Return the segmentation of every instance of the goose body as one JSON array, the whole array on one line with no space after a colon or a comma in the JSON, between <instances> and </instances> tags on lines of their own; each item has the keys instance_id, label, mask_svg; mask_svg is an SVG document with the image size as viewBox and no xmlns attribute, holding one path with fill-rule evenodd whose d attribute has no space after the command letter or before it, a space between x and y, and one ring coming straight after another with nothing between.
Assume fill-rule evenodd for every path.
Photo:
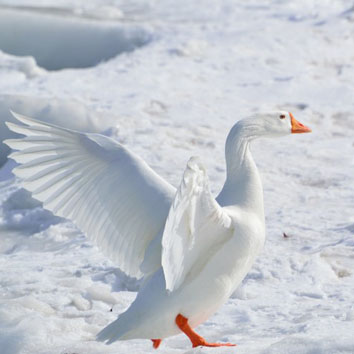
<instances>
[{"instance_id":1,"label":"goose body","mask_svg":"<svg viewBox=\"0 0 354 354\"><path fill-rule=\"evenodd\" d=\"M180 329L176 326L175 319L179 313L188 319L189 324L193 328L204 322L220 308L226 301L247 274L264 242L264 227L258 218L251 216L255 223L251 225L236 223L244 232L240 231L236 240L233 234L233 229L225 230L224 234L219 233L220 238L227 239L213 254L209 254L207 259L201 257L181 286L172 292L167 291L163 269L159 268L146 282L139 291L136 299L127 311L121 315L117 320L109 325L99 334L98 339L112 342L119 339L147 338L164 338L181 333ZM205 235L213 229L207 230L208 225L203 230ZM247 237L252 231L254 238ZM250 215L244 215L247 219Z\"/></svg>"},{"instance_id":2,"label":"goose body","mask_svg":"<svg viewBox=\"0 0 354 354\"><path fill-rule=\"evenodd\" d=\"M231 129L226 142L226 154L227 176L224 186L216 199L211 195L206 171L198 158L192 157L187 164L180 187L176 190L149 168L141 159L113 140L100 135L80 133L58 127L16 114L15 117L25 125L8 124L9 128L26 137L5 141L10 147L19 150L10 156L21 164L14 171L23 181L24 187L32 192L33 196L43 202L44 207L59 215L73 220L127 274L145 278L135 300L127 310L98 334L97 339L108 343L136 338L152 339L156 349L164 338L184 332L195 346L202 345L209 346L232 345L228 343L208 343L192 329L205 321L223 305L245 277L263 246L265 238L263 195L261 180L249 148L250 142L254 139L263 136L273 137L311 131L286 112L274 112L241 120Z\"/></svg>"}]
</instances>

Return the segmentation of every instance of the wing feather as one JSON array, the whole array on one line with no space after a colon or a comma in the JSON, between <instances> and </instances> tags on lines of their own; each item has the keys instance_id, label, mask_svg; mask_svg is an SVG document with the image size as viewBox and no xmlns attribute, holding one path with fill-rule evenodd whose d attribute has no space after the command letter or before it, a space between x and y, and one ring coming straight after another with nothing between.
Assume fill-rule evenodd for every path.
<instances>
[{"instance_id":1,"label":"wing feather","mask_svg":"<svg viewBox=\"0 0 354 354\"><path fill-rule=\"evenodd\" d=\"M62 128L14 113L15 119L24 124L7 123L9 129L24 136L18 139L9 139L4 142L16 151L9 156L20 164L14 170L15 175L23 179L23 186L32 193L35 198L43 202L43 206L57 215L70 219L114 261L128 275L138 277L142 275L139 269L147 247L164 225L175 192L174 188L160 177L140 158L112 139L96 134L86 134Z\"/></svg>"},{"instance_id":2,"label":"wing feather","mask_svg":"<svg viewBox=\"0 0 354 354\"><path fill-rule=\"evenodd\" d=\"M231 218L219 205L210 193L209 184L205 169L196 157L189 159L182 181L174 200L168 216L162 238L162 264L166 282L166 288L171 291L176 290L191 273L191 269L201 268L205 263L205 256L216 251L221 244L229 238L232 224Z\"/></svg>"}]
</instances>

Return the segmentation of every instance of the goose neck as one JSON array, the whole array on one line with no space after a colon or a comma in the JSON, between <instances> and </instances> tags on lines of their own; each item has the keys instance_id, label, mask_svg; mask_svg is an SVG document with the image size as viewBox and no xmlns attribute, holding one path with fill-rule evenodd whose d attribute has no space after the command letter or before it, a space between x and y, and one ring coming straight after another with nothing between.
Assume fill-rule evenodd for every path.
<instances>
[{"instance_id":1,"label":"goose neck","mask_svg":"<svg viewBox=\"0 0 354 354\"><path fill-rule=\"evenodd\" d=\"M231 131L227 139L225 151L227 174L226 180L223 188L218 197L218 201L224 206L238 205L245 209L257 212L262 217L264 217L263 200L263 192L261 180L250 150L250 142L254 137L249 129L244 129L244 127L236 125Z\"/></svg>"}]
</instances>

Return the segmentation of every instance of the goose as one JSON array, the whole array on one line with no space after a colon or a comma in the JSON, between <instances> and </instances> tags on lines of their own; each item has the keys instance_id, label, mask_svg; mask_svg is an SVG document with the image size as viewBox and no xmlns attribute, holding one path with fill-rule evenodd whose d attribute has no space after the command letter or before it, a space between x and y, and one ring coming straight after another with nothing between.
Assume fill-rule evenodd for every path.
<instances>
[{"instance_id":1,"label":"goose","mask_svg":"<svg viewBox=\"0 0 354 354\"><path fill-rule=\"evenodd\" d=\"M97 339L108 344L119 340L142 339L152 339L154 349L158 347L163 339L183 332L190 340L193 347L201 346L214 347L235 345L230 343L209 343L193 329L204 322L222 306L236 289L249 271L265 241L265 227L262 182L250 151L250 141L260 137L278 137L296 133L306 133L312 130L298 122L290 112L278 111L260 114L238 121L227 136L225 151L227 176L223 187L216 199L211 194L206 170L198 157L192 157L188 162L178 189L173 187L150 168L144 160L113 139L101 135L77 132L13 113L19 123L7 123L8 129L25 136L21 138L5 140L6 144L15 151L9 156L19 164L12 172L23 180L23 186L50 211L59 216L72 220L123 271L131 277L143 278L137 297L126 311L98 333Z\"/></svg>"}]
</instances>

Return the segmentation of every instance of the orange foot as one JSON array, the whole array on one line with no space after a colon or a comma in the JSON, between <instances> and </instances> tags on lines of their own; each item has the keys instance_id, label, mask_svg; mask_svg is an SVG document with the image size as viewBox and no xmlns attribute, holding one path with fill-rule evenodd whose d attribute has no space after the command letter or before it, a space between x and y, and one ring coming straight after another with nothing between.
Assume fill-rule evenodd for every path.
<instances>
[{"instance_id":1,"label":"orange foot","mask_svg":"<svg viewBox=\"0 0 354 354\"><path fill-rule=\"evenodd\" d=\"M236 346L235 344L229 343L208 343L204 338L199 335L190 327L188 323L188 319L183 316L180 314L176 317L175 321L178 327L188 336L192 343L193 348L194 347L201 346L211 347L230 346Z\"/></svg>"},{"instance_id":2,"label":"orange foot","mask_svg":"<svg viewBox=\"0 0 354 354\"><path fill-rule=\"evenodd\" d=\"M162 341L161 339L151 339L151 340L153 343L153 348L157 349L160 345Z\"/></svg>"}]
</instances>

